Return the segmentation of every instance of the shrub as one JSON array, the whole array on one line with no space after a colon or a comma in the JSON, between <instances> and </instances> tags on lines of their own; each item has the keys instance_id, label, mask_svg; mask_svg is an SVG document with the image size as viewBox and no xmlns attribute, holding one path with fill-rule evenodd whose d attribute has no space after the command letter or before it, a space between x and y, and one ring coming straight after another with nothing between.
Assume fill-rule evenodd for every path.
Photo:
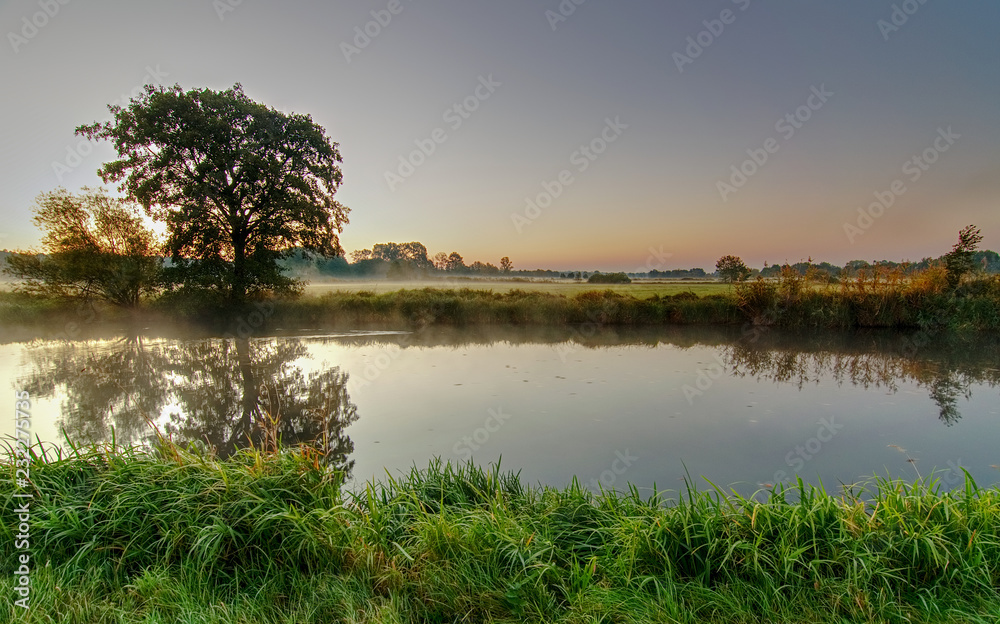
<instances>
[{"instance_id":1,"label":"shrub","mask_svg":"<svg viewBox=\"0 0 1000 624\"><path fill-rule=\"evenodd\" d=\"M619 272L617 273L596 273L590 276L587 283L602 284L628 284L633 281L623 272Z\"/></svg>"}]
</instances>

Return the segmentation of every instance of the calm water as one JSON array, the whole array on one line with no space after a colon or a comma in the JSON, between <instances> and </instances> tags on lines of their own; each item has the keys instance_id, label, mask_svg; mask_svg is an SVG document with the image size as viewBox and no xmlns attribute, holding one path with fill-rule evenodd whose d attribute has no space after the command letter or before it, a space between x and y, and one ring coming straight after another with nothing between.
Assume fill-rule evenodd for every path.
<instances>
[{"instance_id":1,"label":"calm water","mask_svg":"<svg viewBox=\"0 0 1000 624\"><path fill-rule=\"evenodd\" d=\"M549 329L429 329L416 332L351 332L321 335L286 335L249 339L131 336L72 342L36 341L0 345L0 368L13 389L27 389L33 397L33 433L45 441L60 441L63 429L75 441L116 439L139 443L152 437L151 423L177 441L199 441L225 455L252 439L261 444L269 431L289 440L322 445L331 463L349 469L357 482L426 465L431 458L501 464L529 481L564 487L576 475L586 486L680 489L685 472L745 493L798 476L831 489L881 473L910 479L936 472L945 487L957 484L963 467L983 485L1000 482L1000 338L979 336L969 339L884 333L805 335L768 330L744 335L737 329L671 327L637 331L585 327ZM12 434L13 419L6 419L0 433Z\"/></svg>"}]
</instances>

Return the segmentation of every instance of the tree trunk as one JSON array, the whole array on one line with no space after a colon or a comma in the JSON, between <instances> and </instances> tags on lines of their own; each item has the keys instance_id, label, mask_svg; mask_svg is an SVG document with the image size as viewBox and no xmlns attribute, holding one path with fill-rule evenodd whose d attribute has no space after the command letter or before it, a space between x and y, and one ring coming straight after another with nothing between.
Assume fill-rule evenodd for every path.
<instances>
[{"instance_id":1,"label":"tree trunk","mask_svg":"<svg viewBox=\"0 0 1000 624\"><path fill-rule=\"evenodd\" d=\"M247 287L245 244L243 239L234 240L234 256L233 277L230 294L230 299L233 304L239 306L245 303Z\"/></svg>"}]
</instances>

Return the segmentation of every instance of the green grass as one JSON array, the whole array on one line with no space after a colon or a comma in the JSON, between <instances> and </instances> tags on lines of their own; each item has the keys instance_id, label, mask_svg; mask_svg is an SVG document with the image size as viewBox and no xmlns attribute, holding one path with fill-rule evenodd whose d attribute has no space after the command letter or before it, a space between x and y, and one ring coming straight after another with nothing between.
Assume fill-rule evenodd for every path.
<instances>
[{"instance_id":1,"label":"green grass","mask_svg":"<svg viewBox=\"0 0 1000 624\"><path fill-rule=\"evenodd\" d=\"M140 322L147 324L176 321L199 324L219 333L236 333L241 321L252 319L255 333L262 334L277 328L349 328L372 327L407 329L429 325L653 325L676 324L726 325L768 325L795 328L852 329L858 328L1000 330L1000 276L983 276L963 282L957 289L947 289L930 275L921 279L860 278L837 285L819 285L791 276L775 281L758 281L732 286L705 283L631 284L597 288L581 283L510 283L494 291L488 282L458 289L425 288L421 289L341 290L268 301L266 317L256 313L251 305L244 311L208 307L206 300L174 293L146 303L141 309L129 312L98 306L93 310L71 308L57 301L13 293L0 293L0 324L51 328L92 323Z\"/></svg>"},{"instance_id":2,"label":"green grass","mask_svg":"<svg viewBox=\"0 0 1000 624\"><path fill-rule=\"evenodd\" d=\"M513 290L505 292L472 289L444 290L429 289L419 290L399 290L380 294L370 291L348 293L331 292L324 295L277 303L274 312L275 323L311 327L332 325L359 326L371 323L395 327L417 327L429 324L460 325L556 325L592 323L616 325L633 325L675 323L734 323L739 317L733 299L718 295L700 298L692 293L680 293L673 296L641 299L609 289L585 291L571 297L536 291Z\"/></svg>"},{"instance_id":3,"label":"green grass","mask_svg":"<svg viewBox=\"0 0 1000 624\"><path fill-rule=\"evenodd\" d=\"M1000 609L1000 489L979 489L968 475L964 490L943 493L932 480L911 484L885 479L835 495L806 486L745 498L689 488L675 497L642 497L636 490L595 496L574 483L563 489L528 487L514 474L476 467L441 464L349 492L342 489L339 475L322 469L313 451L291 449L267 455L251 449L224 461L198 456L168 445L157 451L96 446L61 457L36 455L31 470L36 497L31 505L32 608L25 616L9 597L0 608L4 621L59 622L783 622L995 623ZM13 561L15 516L9 497L3 508L0 547L4 561ZM0 577L0 592L13 597L13 576ZM8 457L3 470L11 480L15 471Z\"/></svg>"}]
</instances>

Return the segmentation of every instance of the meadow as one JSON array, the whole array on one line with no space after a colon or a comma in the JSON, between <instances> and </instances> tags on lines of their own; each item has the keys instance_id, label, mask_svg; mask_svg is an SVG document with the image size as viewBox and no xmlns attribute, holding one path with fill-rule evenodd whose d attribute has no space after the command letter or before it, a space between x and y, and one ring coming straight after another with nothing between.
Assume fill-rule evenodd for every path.
<instances>
[{"instance_id":1,"label":"meadow","mask_svg":"<svg viewBox=\"0 0 1000 624\"><path fill-rule=\"evenodd\" d=\"M324 467L321 454L309 449L248 449L224 461L163 442L156 450L103 445L62 454L31 448L30 609L13 605L17 575L3 575L0 591L10 597L0 609L6 622L508 622L843 623L847 622L994 623L1000 610L1000 489L980 489L969 476L959 489L946 492L932 480L908 484L886 478L831 493L802 484L742 498L690 480L684 490L643 496L635 490L594 494L574 482L561 489L528 486L515 474L498 469L433 463L426 469L346 491L339 473ZM13 562L17 513L9 501L2 510L0 555ZM14 460L3 461L4 476L14 479Z\"/></svg>"},{"instance_id":2,"label":"meadow","mask_svg":"<svg viewBox=\"0 0 1000 624\"><path fill-rule=\"evenodd\" d=\"M454 280L435 282L337 282L306 285L299 294L258 299L240 310L226 305L216 296L168 290L132 309L16 292L0 292L0 322L15 331L32 327L45 330L64 326L181 323L220 333L266 332L273 329L364 328L412 329L432 325L648 325L679 324L761 326L827 329L879 328L905 330L1000 330L1000 275L981 274L951 285L940 267L907 277L891 272L872 272L834 283L820 283L790 271L780 277L727 284L719 282L657 281L615 285L600 285L569 281L496 281Z\"/></svg>"},{"instance_id":3,"label":"meadow","mask_svg":"<svg viewBox=\"0 0 1000 624\"><path fill-rule=\"evenodd\" d=\"M619 294L625 294L638 298L647 298L653 296L670 296L684 292L689 292L700 296L732 292L732 285L715 280L635 280L630 284L614 284L602 285L588 284L586 280L548 280L502 279L493 280L466 278L457 278L448 280L372 281L342 281L312 282L305 287L305 295L320 296L333 292L347 293L370 292L381 294L403 290L448 289L465 289L507 293L515 290L532 293L540 293L573 297L585 292L609 290Z\"/></svg>"}]
</instances>

